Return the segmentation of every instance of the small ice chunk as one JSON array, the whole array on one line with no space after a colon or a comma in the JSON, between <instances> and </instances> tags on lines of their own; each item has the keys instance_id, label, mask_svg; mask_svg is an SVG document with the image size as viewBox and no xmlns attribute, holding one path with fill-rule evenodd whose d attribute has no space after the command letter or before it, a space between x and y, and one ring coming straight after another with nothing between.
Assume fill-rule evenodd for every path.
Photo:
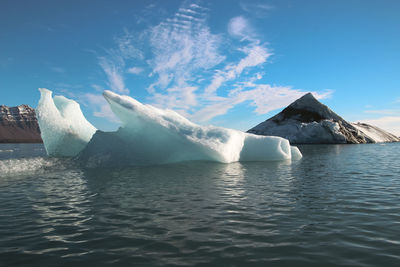
<instances>
[{"instance_id":1,"label":"small ice chunk","mask_svg":"<svg viewBox=\"0 0 400 267\"><path fill-rule=\"evenodd\" d=\"M280 137L270 136L262 136L251 134L246 134L243 147L240 156L240 161L261 161L276 160L291 159L291 152L290 145L288 140Z\"/></svg>"},{"instance_id":2,"label":"small ice chunk","mask_svg":"<svg viewBox=\"0 0 400 267\"><path fill-rule=\"evenodd\" d=\"M298 160L302 158L302 155L299 149L297 149L299 148L295 146L291 146L291 154L292 160Z\"/></svg>"}]
</instances>

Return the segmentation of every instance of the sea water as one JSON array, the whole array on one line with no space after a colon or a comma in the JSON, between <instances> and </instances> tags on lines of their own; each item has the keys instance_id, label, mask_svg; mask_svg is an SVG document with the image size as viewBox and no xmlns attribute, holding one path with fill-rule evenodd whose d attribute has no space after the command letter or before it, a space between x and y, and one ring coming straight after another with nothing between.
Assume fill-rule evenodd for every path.
<instances>
[{"instance_id":1,"label":"sea water","mask_svg":"<svg viewBox=\"0 0 400 267\"><path fill-rule=\"evenodd\" d=\"M31 144L4 145L0 146L0 266L191 266L195 265L210 266L400 266L400 144L342 145L315 145L299 146L304 158L297 161L247 162L226 164L209 162L189 162L141 167L84 169L71 160L46 157L43 146Z\"/></svg>"}]
</instances>

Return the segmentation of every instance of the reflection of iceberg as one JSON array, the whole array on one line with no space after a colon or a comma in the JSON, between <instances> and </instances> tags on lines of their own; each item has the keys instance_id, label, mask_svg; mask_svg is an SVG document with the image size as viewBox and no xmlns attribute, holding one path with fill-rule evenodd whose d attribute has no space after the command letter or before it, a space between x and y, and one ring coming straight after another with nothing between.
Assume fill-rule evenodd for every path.
<instances>
[{"instance_id":1,"label":"reflection of iceberg","mask_svg":"<svg viewBox=\"0 0 400 267\"><path fill-rule=\"evenodd\" d=\"M66 115L72 115L65 128L65 121L59 121L57 117L52 117L53 121L44 115L47 109L42 98L51 96L48 92L41 90L42 96L38 109L40 111L39 122L50 129L62 129L58 132L42 130L43 140L60 140L56 155L74 156L79 153L78 158L87 165L94 166L108 164L115 165L138 165L160 163L169 163L190 160L208 160L222 162L280 160L295 158L300 158L301 154L296 147L291 147L286 139L275 137L258 136L234 130L211 126L200 126L193 123L172 110L162 110L149 105L145 105L128 96L121 96L106 90L103 95L110 105L112 110L122 123L121 128L115 132L107 132L97 131L86 145L94 131L92 126L86 121L77 105ZM67 142L76 142L73 153L65 141L70 135L74 136ZM79 127L75 127L73 124L75 113L78 117ZM50 155L52 150L48 148L49 144L45 142L46 149ZM60 147L65 147L67 153L64 153ZM58 142L53 142L50 147L55 146ZM55 109L50 105L50 113ZM62 139L57 135L63 135ZM42 121L44 117L47 121Z\"/></svg>"}]
</instances>

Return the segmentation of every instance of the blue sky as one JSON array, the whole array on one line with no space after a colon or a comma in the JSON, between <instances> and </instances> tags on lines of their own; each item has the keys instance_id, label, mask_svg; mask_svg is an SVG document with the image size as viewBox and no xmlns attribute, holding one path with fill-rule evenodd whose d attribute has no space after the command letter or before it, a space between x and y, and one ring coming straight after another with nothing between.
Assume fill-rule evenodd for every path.
<instances>
[{"instance_id":1,"label":"blue sky","mask_svg":"<svg viewBox=\"0 0 400 267\"><path fill-rule=\"evenodd\" d=\"M78 101L86 117L98 128L107 130L114 129L118 126L101 94L105 89L132 96L142 102L176 110L196 122L246 130L275 114L306 92L313 92L318 98L347 120L369 122L400 135L400 15L400 1L351 0L321 1L169 1L12 1L2 0L0 6L0 104L12 106L24 103L36 107L39 96L37 88L44 87Z\"/></svg>"}]
</instances>

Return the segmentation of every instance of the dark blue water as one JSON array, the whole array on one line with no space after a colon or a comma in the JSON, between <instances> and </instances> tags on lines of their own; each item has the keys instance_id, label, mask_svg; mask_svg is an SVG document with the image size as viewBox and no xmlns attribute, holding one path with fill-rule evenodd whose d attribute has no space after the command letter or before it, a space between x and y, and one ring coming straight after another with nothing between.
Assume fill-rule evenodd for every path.
<instances>
[{"instance_id":1,"label":"dark blue water","mask_svg":"<svg viewBox=\"0 0 400 267\"><path fill-rule=\"evenodd\" d=\"M328 145L302 146L303 160L291 162L258 162L223 164L204 162L189 162L179 164L118 169L81 169L72 161L43 157L44 151L41 145L0 145L0 266L167 266L396 266L400 265L400 144L372 145Z\"/></svg>"}]
</instances>

